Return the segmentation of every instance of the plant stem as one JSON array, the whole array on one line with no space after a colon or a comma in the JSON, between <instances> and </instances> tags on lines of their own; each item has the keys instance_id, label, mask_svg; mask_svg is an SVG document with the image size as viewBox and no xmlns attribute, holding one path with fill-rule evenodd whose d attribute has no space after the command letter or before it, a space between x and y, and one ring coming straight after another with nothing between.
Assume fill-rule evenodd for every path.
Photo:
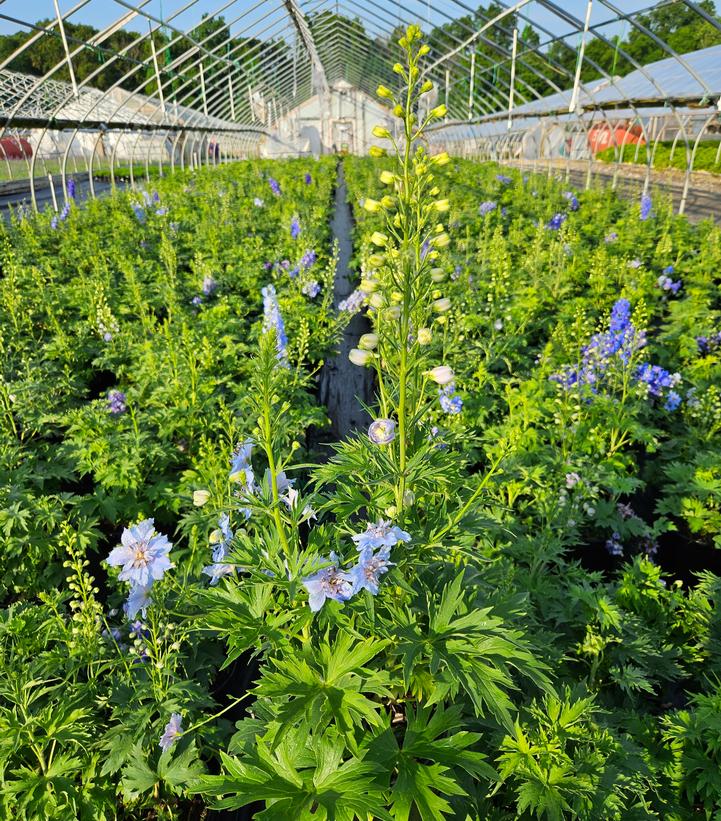
<instances>
[{"instance_id":1,"label":"plant stem","mask_svg":"<svg viewBox=\"0 0 721 821\"><path fill-rule=\"evenodd\" d=\"M263 443L269 466L271 490L273 501L273 516L278 535L286 555L289 553L289 547L279 509L280 502L277 485L277 472L276 463L272 447L271 432L270 407L269 397L266 396L263 403L264 443Z\"/></svg>"}]
</instances>

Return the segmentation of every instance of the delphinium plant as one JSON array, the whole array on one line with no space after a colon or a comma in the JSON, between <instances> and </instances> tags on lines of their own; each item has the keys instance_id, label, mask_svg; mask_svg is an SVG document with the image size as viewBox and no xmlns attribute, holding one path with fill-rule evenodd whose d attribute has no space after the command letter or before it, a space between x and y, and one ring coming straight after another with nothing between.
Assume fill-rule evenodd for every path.
<instances>
[{"instance_id":1,"label":"delphinium plant","mask_svg":"<svg viewBox=\"0 0 721 821\"><path fill-rule=\"evenodd\" d=\"M434 184L433 169L447 161L446 155L429 156L420 144L427 126L445 113L441 106L419 121L415 115L420 97L432 89L430 81L419 81L422 59L429 51L415 25L399 40L407 61L394 67L405 86L397 95L382 86L377 93L392 103L402 131L397 138L378 126L376 136L393 144L395 170L382 172L390 193L379 201L366 199L366 209L386 212L385 230L377 232L362 288L371 294L373 329L351 354L353 361L375 368L378 390L371 427L340 444L327 466L297 466L284 396L292 376L283 323L270 291L265 290L266 322L252 389L255 425L237 446L228 477L236 486L233 505L223 508L208 498L233 533L207 570L213 581L201 597L204 626L226 639L229 661L249 652L259 655L260 667L247 718L240 722L222 761L223 774L203 777L198 788L217 807L232 808L263 801L258 818L440 818L476 812L496 774L487 761L490 739L513 727L514 693L520 686L537 692L549 686L543 663L524 639L517 607L485 586L479 573L482 536L480 509L485 487L496 478L498 465L487 464L479 476L470 476L457 444L460 434L438 429L434 421L443 405L447 420L457 419L462 405L452 389L453 371L443 363L443 320L449 301L436 290L433 273L449 240L439 217L449 207Z\"/></svg>"}]
</instances>

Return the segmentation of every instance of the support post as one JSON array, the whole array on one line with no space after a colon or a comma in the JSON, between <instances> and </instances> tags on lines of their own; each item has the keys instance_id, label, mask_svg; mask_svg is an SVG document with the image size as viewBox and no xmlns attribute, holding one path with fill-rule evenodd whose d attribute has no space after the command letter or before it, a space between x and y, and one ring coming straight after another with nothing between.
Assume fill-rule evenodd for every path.
<instances>
[{"instance_id":1,"label":"support post","mask_svg":"<svg viewBox=\"0 0 721 821\"><path fill-rule=\"evenodd\" d=\"M510 131L512 127L512 113L514 105L515 82L516 66L518 30L515 26L513 30L512 51L511 74L510 80L507 129Z\"/></svg>"},{"instance_id":2,"label":"support post","mask_svg":"<svg viewBox=\"0 0 721 821\"><path fill-rule=\"evenodd\" d=\"M569 104L569 113L573 113L576 111L578 104L579 90L582 66L585 52L586 38L589 30L592 7L593 0L588 0L586 11L585 21L577 62L573 90L571 100Z\"/></svg>"},{"instance_id":3,"label":"support post","mask_svg":"<svg viewBox=\"0 0 721 821\"><path fill-rule=\"evenodd\" d=\"M58 0L53 0L59 28L68 66L68 68L74 95L76 99L79 97L79 92L70 54L62 15L61 15L58 3Z\"/></svg>"},{"instance_id":4,"label":"support post","mask_svg":"<svg viewBox=\"0 0 721 821\"><path fill-rule=\"evenodd\" d=\"M471 120L473 115L473 100L474 92L475 70L475 50L471 56L470 80L468 104L468 120Z\"/></svg>"}]
</instances>

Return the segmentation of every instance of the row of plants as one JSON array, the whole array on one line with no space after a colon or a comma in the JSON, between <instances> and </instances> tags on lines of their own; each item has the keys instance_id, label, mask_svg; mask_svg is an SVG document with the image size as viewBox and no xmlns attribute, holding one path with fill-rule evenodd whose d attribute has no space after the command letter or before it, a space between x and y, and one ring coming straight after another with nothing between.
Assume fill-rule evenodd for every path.
<instances>
[{"instance_id":1,"label":"row of plants","mask_svg":"<svg viewBox=\"0 0 721 821\"><path fill-rule=\"evenodd\" d=\"M430 411L437 447L461 447L472 474L498 462L500 477L486 485L477 514L484 522L472 545L488 602L514 603L533 653L554 671L554 696L522 697L512 731L495 736L497 777L479 817L685 818L696 812L711 818L721 807L720 759L714 738L719 700L719 621L715 611L721 594L718 508L719 438L718 269L721 258L721 231L710 222L694 226L673 215L670 203L657 194L629 204L605 189L577 193L559 181L459 159L433 171L448 218L448 251L430 265L434 319L414 328L417 343L450 368ZM355 208L360 290L372 311L382 312L398 298L377 271L375 232L382 231L398 181L392 161L346 159L350 198ZM360 365L383 369L383 359L355 354ZM432 243L420 255L434 256Z\"/></svg>"},{"instance_id":2,"label":"row of plants","mask_svg":"<svg viewBox=\"0 0 721 821\"><path fill-rule=\"evenodd\" d=\"M596 155L596 159L609 163L621 162L648 165L650 161L653 168L664 169L674 168L685 172L689 166L691 152L694 148L692 143L687 147L683 140L678 142L664 141L654 144L649 153L649 148L645 145L626 144L617 149L612 148L605 149ZM718 142L699 142L694 154L692 170L697 171L705 171L717 174L721 172L721 159Z\"/></svg>"},{"instance_id":3,"label":"row of plants","mask_svg":"<svg viewBox=\"0 0 721 821\"><path fill-rule=\"evenodd\" d=\"M199 514L208 489L220 489L229 499L241 484L228 482L254 401L249 389L259 337L269 328L276 329L285 374L286 421L297 439L296 459L306 452L306 430L326 425L326 413L316 400L315 374L338 333L339 321L332 310L334 256L328 224L335 176L334 161L247 162L164 178L147 190L131 190L77 206L73 181L62 213L19 218L0 239L0 595L4 608L0 622L0 815L34 819L146 818L146 809L157 805L158 817L184 817L193 802L178 797L205 754L205 740L226 738L230 724L207 722L183 757L159 763L168 792L145 786L144 759L157 749L162 727L179 705L192 704L197 711L227 708L244 689L243 671L218 672L224 659L218 643L207 642L188 621L163 611L145 622L144 585L128 596L124 584L108 586L106 560L125 533L165 533L174 543L172 564L183 569L171 594L177 596L189 580L217 583L207 539L217 526Z\"/></svg>"}]
</instances>

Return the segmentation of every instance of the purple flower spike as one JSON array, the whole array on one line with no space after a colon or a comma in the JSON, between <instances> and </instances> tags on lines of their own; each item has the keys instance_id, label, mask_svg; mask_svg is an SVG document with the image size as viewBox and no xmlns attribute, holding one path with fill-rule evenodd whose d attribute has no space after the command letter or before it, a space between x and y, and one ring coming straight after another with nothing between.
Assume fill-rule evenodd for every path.
<instances>
[{"instance_id":1,"label":"purple flower spike","mask_svg":"<svg viewBox=\"0 0 721 821\"><path fill-rule=\"evenodd\" d=\"M124 413L126 409L126 396L122 391L116 390L109 391L107 399L108 411L112 414L116 415Z\"/></svg>"}]
</instances>

